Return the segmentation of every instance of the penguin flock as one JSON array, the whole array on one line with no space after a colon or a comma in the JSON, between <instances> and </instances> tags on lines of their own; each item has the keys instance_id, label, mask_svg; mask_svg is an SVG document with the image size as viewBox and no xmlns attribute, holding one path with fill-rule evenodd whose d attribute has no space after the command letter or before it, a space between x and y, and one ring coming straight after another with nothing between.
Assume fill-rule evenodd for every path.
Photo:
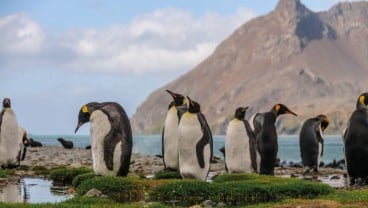
<instances>
[{"instance_id":1,"label":"penguin flock","mask_svg":"<svg viewBox=\"0 0 368 208\"><path fill-rule=\"evenodd\" d=\"M213 140L211 130L204 115L201 111L201 105L189 97L167 90L173 100L169 104L162 132L162 156L165 170L179 171L183 179L192 178L202 180L206 180L213 158ZM283 114L298 115L282 103L274 105L268 112L257 113L251 117L249 121L244 118L249 107L237 107L233 119L229 122L227 127L224 151L225 166L227 173L256 173L270 175L274 175L274 168L277 162L278 146L278 137L275 124L278 117ZM132 152L132 132L128 116L122 106L115 102L91 102L82 106L78 115L78 121L75 132L85 123L90 122L91 149L94 172L98 175L117 176L125 176L129 173L130 160ZM351 115L343 135L345 160L350 184L368 184L368 161L361 158L368 158L368 93L363 93L357 98L356 109ZM27 148L36 142L27 138L27 132L19 126L9 98L4 98L3 103L3 108L0 114L0 167L5 168L12 168L20 166L20 161L24 160ZM305 174L314 172L318 173L324 146L323 134L330 123L326 115L321 114L304 121L299 136L300 153ZM73 143L62 138L58 139L65 148L73 148Z\"/></svg>"},{"instance_id":2,"label":"penguin flock","mask_svg":"<svg viewBox=\"0 0 368 208\"><path fill-rule=\"evenodd\" d=\"M169 106L162 135L162 147L164 164L167 169L178 170L183 178L193 178L205 180L208 173L213 152L211 131L204 116L200 110L200 105L188 97L167 90L173 99ZM225 168L228 173L256 173L270 175L274 175L274 168L277 162L278 146L277 133L275 123L278 116L285 114L298 116L285 105L280 103L273 106L270 111L254 114L248 122L245 118L246 111L250 107L238 107L235 111L234 117L228 124L226 132L225 146L221 149L224 155L225 163ZM361 160L368 157L368 93L364 93L358 97L355 111L351 115L346 129L343 135L344 148L347 170L351 185L359 183L368 184L368 160ZM318 173L324 146L323 134L329 124L329 118L325 115L321 114L306 120L303 124L299 136L300 153L305 174ZM173 162L174 166L170 166L169 161Z\"/></svg>"}]
</instances>

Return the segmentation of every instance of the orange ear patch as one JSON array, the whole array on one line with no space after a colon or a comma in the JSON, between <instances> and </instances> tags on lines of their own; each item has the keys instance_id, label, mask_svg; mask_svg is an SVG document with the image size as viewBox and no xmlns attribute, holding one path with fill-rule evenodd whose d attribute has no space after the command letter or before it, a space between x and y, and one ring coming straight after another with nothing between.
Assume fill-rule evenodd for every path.
<instances>
[{"instance_id":1,"label":"orange ear patch","mask_svg":"<svg viewBox=\"0 0 368 208\"><path fill-rule=\"evenodd\" d=\"M276 112L278 112L281 107L278 103L275 107Z\"/></svg>"},{"instance_id":2,"label":"orange ear patch","mask_svg":"<svg viewBox=\"0 0 368 208\"><path fill-rule=\"evenodd\" d=\"M89 111L87 106L83 106L82 109L83 114L84 113L88 113Z\"/></svg>"},{"instance_id":3,"label":"orange ear patch","mask_svg":"<svg viewBox=\"0 0 368 208\"><path fill-rule=\"evenodd\" d=\"M329 122L329 121L327 117L324 118L324 122L330 123Z\"/></svg>"}]
</instances>

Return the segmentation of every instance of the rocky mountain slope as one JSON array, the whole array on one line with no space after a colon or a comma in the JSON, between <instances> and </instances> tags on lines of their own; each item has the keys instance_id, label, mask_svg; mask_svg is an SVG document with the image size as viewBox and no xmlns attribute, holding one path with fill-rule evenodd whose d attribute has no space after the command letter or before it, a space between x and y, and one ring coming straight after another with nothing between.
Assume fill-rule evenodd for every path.
<instances>
[{"instance_id":1,"label":"rocky mountain slope","mask_svg":"<svg viewBox=\"0 0 368 208\"><path fill-rule=\"evenodd\" d=\"M355 108L355 102L360 93L367 90L368 66L368 2L340 3L334 6L330 10L322 12L314 12L305 7L299 0L280 0L274 11L266 15L255 18L242 25L217 47L213 54L189 72L168 84L153 92L138 108L132 119L132 125L134 134L145 133L161 133L163 123L171 97L164 91L167 89L187 95L201 103L202 109L214 134L224 134L229 120L233 117L235 109L239 106L251 106L247 113L247 118L257 112L268 111L275 103L284 103L300 116L296 117L283 115L277 120L278 133L285 133L298 134L303 121L308 118L322 113L327 115L331 121L327 133L341 133L346 126L347 119Z\"/></svg>"}]
</instances>

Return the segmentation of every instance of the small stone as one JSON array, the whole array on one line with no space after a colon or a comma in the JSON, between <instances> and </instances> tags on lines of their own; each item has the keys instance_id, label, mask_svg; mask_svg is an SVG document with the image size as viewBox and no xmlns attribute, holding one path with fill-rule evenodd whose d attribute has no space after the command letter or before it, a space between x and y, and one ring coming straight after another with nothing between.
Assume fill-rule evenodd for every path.
<instances>
[{"instance_id":1,"label":"small stone","mask_svg":"<svg viewBox=\"0 0 368 208\"><path fill-rule=\"evenodd\" d=\"M217 207L224 208L222 207L226 207L226 204L223 202L219 202L217 205Z\"/></svg>"},{"instance_id":2,"label":"small stone","mask_svg":"<svg viewBox=\"0 0 368 208\"><path fill-rule=\"evenodd\" d=\"M102 196L102 192L96 189L90 189L85 195L85 196L90 197L101 197Z\"/></svg>"},{"instance_id":3,"label":"small stone","mask_svg":"<svg viewBox=\"0 0 368 208\"><path fill-rule=\"evenodd\" d=\"M216 203L211 200L207 200L203 202L203 206L208 207L215 207L216 205Z\"/></svg>"},{"instance_id":4,"label":"small stone","mask_svg":"<svg viewBox=\"0 0 368 208\"><path fill-rule=\"evenodd\" d=\"M339 180L341 178L337 175L332 175L330 178L330 180Z\"/></svg>"},{"instance_id":5,"label":"small stone","mask_svg":"<svg viewBox=\"0 0 368 208\"><path fill-rule=\"evenodd\" d=\"M312 181L314 180L314 177L311 175L305 175L303 179L305 180Z\"/></svg>"},{"instance_id":6,"label":"small stone","mask_svg":"<svg viewBox=\"0 0 368 208\"><path fill-rule=\"evenodd\" d=\"M292 178L298 178L298 175L293 173L289 176Z\"/></svg>"}]
</instances>

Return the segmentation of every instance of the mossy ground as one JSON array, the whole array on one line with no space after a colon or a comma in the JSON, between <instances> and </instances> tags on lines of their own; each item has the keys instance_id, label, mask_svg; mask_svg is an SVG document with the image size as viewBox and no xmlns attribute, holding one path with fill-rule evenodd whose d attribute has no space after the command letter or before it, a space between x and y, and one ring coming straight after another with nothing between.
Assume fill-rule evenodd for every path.
<instances>
[{"instance_id":1,"label":"mossy ground","mask_svg":"<svg viewBox=\"0 0 368 208\"><path fill-rule=\"evenodd\" d=\"M76 197L57 204L34 204L12 203L0 203L0 207L9 207L13 208L24 207L38 208L49 207L82 207L80 208L95 207L173 207L171 202L174 198L176 205L188 206L200 203L208 199L217 203L222 202L229 207L318 207L368 207L368 189L363 188L359 190L335 190L326 185L315 182L310 182L298 179L289 179L277 177L262 176L254 174L234 174L230 175L226 174L216 177L211 183L194 180L187 180L175 179L175 173L160 173L158 177L151 179L144 179L140 177L132 175L125 178L119 177L109 177L95 176L90 169L82 168L60 168L49 170L41 167L37 167L30 168L22 167L21 170L30 170L35 172L46 173L51 177L61 178L63 182L74 186L78 194ZM108 198L93 198L81 196L91 188L95 188L103 192ZM0 171L0 176L12 175L14 171Z\"/></svg>"}]
</instances>

